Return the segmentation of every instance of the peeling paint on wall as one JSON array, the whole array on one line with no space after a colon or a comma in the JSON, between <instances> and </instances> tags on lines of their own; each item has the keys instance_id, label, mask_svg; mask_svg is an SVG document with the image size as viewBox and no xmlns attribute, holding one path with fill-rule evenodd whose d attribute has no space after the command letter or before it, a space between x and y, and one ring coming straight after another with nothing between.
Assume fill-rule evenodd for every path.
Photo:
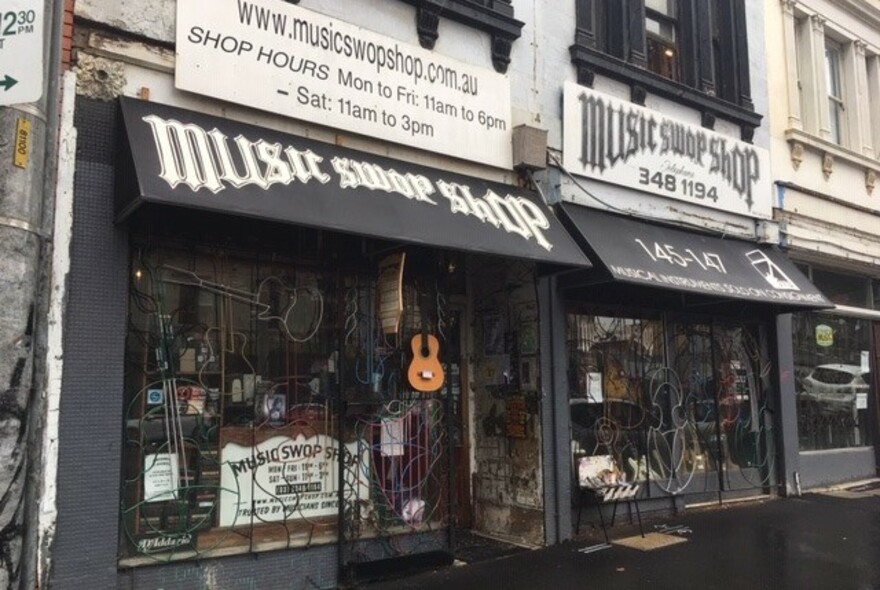
<instances>
[{"instance_id":1,"label":"peeling paint on wall","mask_svg":"<svg viewBox=\"0 0 880 590\"><path fill-rule=\"evenodd\" d=\"M541 436L537 331L537 310L533 266L523 262L495 261L481 265L473 274L474 318L474 477L475 524L478 531L523 543L537 545L543 543L543 498L541 454Z\"/></svg>"},{"instance_id":2,"label":"peeling paint on wall","mask_svg":"<svg viewBox=\"0 0 880 590\"><path fill-rule=\"evenodd\" d=\"M124 64L81 52L78 55L77 65L74 69L77 76L76 93L89 98L107 101L113 100L122 94L126 83L124 71Z\"/></svg>"},{"instance_id":3,"label":"peeling paint on wall","mask_svg":"<svg viewBox=\"0 0 880 590\"><path fill-rule=\"evenodd\" d=\"M176 0L152 0L148 2L137 0L117 0L111 3L104 0L77 0L75 7L76 16L105 24L117 29L143 36L147 38L170 43L174 43L176 8Z\"/></svg>"}]
</instances>

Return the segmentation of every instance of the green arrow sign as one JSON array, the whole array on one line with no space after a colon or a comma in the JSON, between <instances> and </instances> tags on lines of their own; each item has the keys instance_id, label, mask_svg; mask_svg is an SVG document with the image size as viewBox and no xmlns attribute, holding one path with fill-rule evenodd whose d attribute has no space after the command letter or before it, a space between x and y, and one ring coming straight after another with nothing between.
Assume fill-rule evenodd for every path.
<instances>
[{"instance_id":1,"label":"green arrow sign","mask_svg":"<svg viewBox=\"0 0 880 590\"><path fill-rule=\"evenodd\" d=\"M15 85L19 81L7 74L1 82L0 80L0 87L3 87L4 91L7 91Z\"/></svg>"}]
</instances>

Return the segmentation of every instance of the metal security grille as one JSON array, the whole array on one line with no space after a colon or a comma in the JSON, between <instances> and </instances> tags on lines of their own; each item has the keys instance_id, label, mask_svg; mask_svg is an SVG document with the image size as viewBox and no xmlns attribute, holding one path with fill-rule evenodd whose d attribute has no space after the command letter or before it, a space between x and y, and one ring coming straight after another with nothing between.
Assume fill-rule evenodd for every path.
<instances>
[{"instance_id":1,"label":"metal security grille","mask_svg":"<svg viewBox=\"0 0 880 590\"><path fill-rule=\"evenodd\" d=\"M445 350L450 331L446 298L435 281L417 281L407 286L404 292L404 310L398 342L390 342L380 328L375 306L376 288L369 284L352 285L346 295L345 341L346 359L355 363L354 372L343 369L343 375L353 376L344 382L340 422L353 426L358 440L364 441L370 458L368 471L360 464L360 473L345 465L343 481L347 484L360 480L368 481L368 488L360 491L351 484L341 490L343 510L340 515L340 566L344 576L356 577L394 559L439 551L449 553L451 549L450 508L451 473L450 400L451 375L447 375L442 390L427 393L414 390L407 382L407 357L398 351L419 345L422 332L436 335Z\"/></svg>"},{"instance_id":2,"label":"metal security grille","mask_svg":"<svg viewBox=\"0 0 880 590\"><path fill-rule=\"evenodd\" d=\"M702 323L663 317L645 318L608 317L573 313L568 316L569 399L571 413L573 466L587 477L597 476L589 470L596 456L608 459L600 476L611 482L644 482L647 496L712 493L769 487L774 469L773 437L766 390L771 366L758 344L754 327L716 322Z\"/></svg>"},{"instance_id":3,"label":"metal security grille","mask_svg":"<svg viewBox=\"0 0 880 590\"><path fill-rule=\"evenodd\" d=\"M125 566L317 545L337 545L339 571L348 572L363 564L450 548L449 378L435 391L423 392L412 386L406 372L424 335L438 338L444 347L451 326L444 293L436 281L401 280L400 323L391 331L383 325L380 285L375 272L333 273L279 256L181 245L147 239L138 241L131 269L124 436L121 563Z\"/></svg>"}]
</instances>

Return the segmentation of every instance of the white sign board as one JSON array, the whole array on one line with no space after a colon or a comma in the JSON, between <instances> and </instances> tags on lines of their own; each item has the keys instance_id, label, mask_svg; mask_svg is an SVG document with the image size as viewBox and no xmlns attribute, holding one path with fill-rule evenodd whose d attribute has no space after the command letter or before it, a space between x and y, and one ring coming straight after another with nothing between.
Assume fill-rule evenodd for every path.
<instances>
[{"instance_id":1,"label":"white sign board","mask_svg":"<svg viewBox=\"0 0 880 590\"><path fill-rule=\"evenodd\" d=\"M43 28L44 2L40 0L3 0L0 4L0 106L15 104L35 102L43 95Z\"/></svg>"},{"instance_id":2,"label":"white sign board","mask_svg":"<svg viewBox=\"0 0 880 590\"><path fill-rule=\"evenodd\" d=\"M701 127L684 123L663 114L592 90L567 81L564 88L564 147L563 165L569 172L683 201L752 217L771 218L771 189L768 151Z\"/></svg>"},{"instance_id":3,"label":"white sign board","mask_svg":"<svg viewBox=\"0 0 880 590\"><path fill-rule=\"evenodd\" d=\"M179 482L179 463L177 453L156 453L144 455L143 483L144 487L144 501L148 503L172 500L176 499Z\"/></svg>"},{"instance_id":4,"label":"white sign board","mask_svg":"<svg viewBox=\"0 0 880 590\"><path fill-rule=\"evenodd\" d=\"M508 169L512 161L510 83L508 77L492 70L473 66L291 4L268 0L217 0L207 9L203 0L177 0L176 88L279 114Z\"/></svg>"},{"instance_id":5,"label":"white sign board","mask_svg":"<svg viewBox=\"0 0 880 590\"><path fill-rule=\"evenodd\" d=\"M324 435L308 437L275 436L253 447L228 442L221 451L222 462L219 525L224 527L248 525L252 523L285 521L335 515L338 513L338 475L339 445L335 438ZM344 445L345 451L346 496L366 499L369 495L368 475L370 468L369 449L364 445L359 455L357 442Z\"/></svg>"}]
</instances>

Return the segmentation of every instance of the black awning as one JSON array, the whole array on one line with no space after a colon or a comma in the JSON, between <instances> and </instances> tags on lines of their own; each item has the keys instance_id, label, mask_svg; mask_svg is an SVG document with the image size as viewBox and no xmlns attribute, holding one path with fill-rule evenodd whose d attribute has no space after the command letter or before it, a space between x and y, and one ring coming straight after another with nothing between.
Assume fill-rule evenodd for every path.
<instances>
[{"instance_id":1,"label":"black awning","mask_svg":"<svg viewBox=\"0 0 880 590\"><path fill-rule=\"evenodd\" d=\"M117 219L123 219L144 202L161 203L320 228L409 243L518 258L554 264L590 267L587 259L537 193L323 143L263 128L155 103L125 98L120 100L126 138L122 155L136 178L138 188L118 191L122 199L117 205Z\"/></svg>"},{"instance_id":2,"label":"black awning","mask_svg":"<svg viewBox=\"0 0 880 590\"><path fill-rule=\"evenodd\" d=\"M834 306L778 249L740 240L715 237L640 221L633 218L610 214L564 202L560 207L563 222L594 261L599 261L613 280L631 284L681 291L714 298L742 300L800 309L820 309Z\"/></svg>"}]
</instances>

